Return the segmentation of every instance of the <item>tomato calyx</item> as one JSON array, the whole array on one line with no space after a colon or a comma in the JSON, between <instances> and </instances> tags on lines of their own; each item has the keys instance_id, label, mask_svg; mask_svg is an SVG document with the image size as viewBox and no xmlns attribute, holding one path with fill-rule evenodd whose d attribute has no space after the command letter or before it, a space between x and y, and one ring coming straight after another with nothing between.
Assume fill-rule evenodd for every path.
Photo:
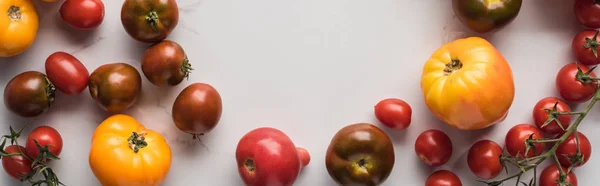
<instances>
[{"instance_id":1,"label":"tomato calyx","mask_svg":"<svg viewBox=\"0 0 600 186\"><path fill-rule=\"evenodd\" d=\"M250 159L246 159L244 162L244 166L248 172L254 172L256 168L255 165L254 160Z\"/></svg>"},{"instance_id":2,"label":"tomato calyx","mask_svg":"<svg viewBox=\"0 0 600 186\"><path fill-rule=\"evenodd\" d=\"M141 148L145 148L148 145L145 139L146 132L142 132L138 133L134 131L130 137L128 138L129 146L135 153L138 153Z\"/></svg>"},{"instance_id":3,"label":"tomato calyx","mask_svg":"<svg viewBox=\"0 0 600 186\"><path fill-rule=\"evenodd\" d=\"M577 72L575 77L577 81L578 81L585 85L585 84L594 83L598 80L600 79L596 78L595 78L591 76L590 75L597 66L595 66L591 68L586 72L582 72L584 71L579 67L581 66L577 66L577 68L578 72Z\"/></svg>"},{"instance_id":4,"label":"tomato calyx","mask_svg":"<svg viewBox=\"0 0 600 186\"><path fill-rule=\"evenodd\" d=\"M10 20L14 22L17 21L21 20L22 14L20 8L16 6L12 5L8 10L8 16Z\"/></svg>"},{"instance_id":5,"label":"tomato calyx","mask_svg":"<svg viewBox=\"0 0 600 186\"><path fill-rule=\"evenodd\" d=\"M185 57L183 61L183 65L181 66L181 70L184 74L184 78L189 79L189 75L193 69L191 63L189 63L189 61L188 57Z\"/></svg>"},{"instance_id":6,"label":"tomato calyx","mask_svg":"<svg viewBox=\"0 0 600 186\"><path fill-rule=\"evenodd\" d=\"M159 32L158 27L159 16L158 15L156 11L152 10L146 16L146 20L150 25L152 29L156 32Z\"/></svg>"},{"instance_id":7,"label":"tomato calyx","mask_svg":"<svg viewBox=\"0 0 600 186\"><path fill-rule=\"evenodd\" d=\"M48 100L48 106L50 106L54 103L55 99L56 88L52 82L51 82L47 76L45 76L45 80L47 84L46 88L46 96Z\"/></svg>"},{"instance_id":8,"label":"tomato calyx","mask_svg":"<svg viewBox=\"0 0 600 186\"><path fill-rule=\"evenodd\" d=\"M600 46L600 42L596 41L598 35L600 31L597 30L594 35L593 38L586 37L585 39L586 43L582 45L584 46L583 47L587 49L591 49L593 53L596 58L598 57L597 46Z\"/></svg>"},{"instance_id":9,"label":"tomato calyx","mask_svg":"<svg viewBox=\"0 0 600 186\"><path fill-rule=\"evenodd\" d=\"M446 75L446 76L462 68L463 64L459 61L461 60L453 59L450 63L446 64L446 67L444 69L444 75Z\"/></svg>"},{"instance_id":10,"label":"tomato calyx","mask_svg":"<svg viewBox=\"0 0 600 186\"><path fill-rule=\"evenodd\" d=\"M563 125L558 118L561 115L570 114L574 114L571 112L559 112L557 107L559 103L560 102L556 102L553 107L552 110L548 109L544 109L548 114L549 115L548 119L544 122L540 128L543 128L554 121L556 121L557 124L563 131L566 130L563 126Z\"/></svg>"},{"instance_id":11,"label":"tomato calyx","mask_svg":"<svg viewBox=\"0 0 600 186\"><path fill-rule=\"evenodd\" d=\"M46 163L47 161L51 159L54 160L59 160L60 158L55 155L49 150L49 146L47 145L46 144L43 148L36 139L33 139L34 142L36 146L39 150L40 152L39 156L34 159L33 163L34 165L38 162Z\"/></svg>"},{"instance_id":12,"label":"tomato calyx","mask_svg":"<svg viewBox=\"0 0 600 186\"><path fill-rule=\"evenodd\" d=\"M371 162L370 158L366 157L361 157L353 161L353 163L351 164L356 174L365 174L365 175L369 174L369 170L373 167Z\"/></svg>"}]
</instances>

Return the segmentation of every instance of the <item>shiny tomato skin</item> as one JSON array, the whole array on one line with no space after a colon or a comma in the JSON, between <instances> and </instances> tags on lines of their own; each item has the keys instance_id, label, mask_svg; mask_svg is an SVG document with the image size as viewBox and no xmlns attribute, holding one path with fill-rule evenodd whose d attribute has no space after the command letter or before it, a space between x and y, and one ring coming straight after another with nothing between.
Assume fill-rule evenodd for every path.
<instances>
[{"instance_id":1,"label":"shiny tomato skin","mask_svg":"<svg viewBox=\"0 0 600 186\"><path fill-rule=\"evenodd\" d=\"M564 142L560 144L556 151L557 156L558 154L559 162L564 166L571 166L572 162L570 160L567 156L572 156L576 155L577 151L577 139L573 133L571 133ZM588 138L582 133L578 131L579 144L580 148L580 152L583 156L583 163L579 163L574 167L579 167L583 165L588 162L592 154L592 147L590 142Z\"/></svg>"},{"instance_id":2,"label":"shiny tomato skin","mask_svg":"<svg viewBox=\"0 0 600 186\"><path fill-rule=\"evenodd\" d=\"M555 182L559 179L560 173L556 164L551 164L542 170L539 177L539 186L561 186ZM577 186L578 184L577 178L574 172L572 170L567 176L566 180L573 186ZM564 172L567 172L568 168L564 167L561 167Z\"/></svg>"},{"instance_id":3,"label":"shiny tomato skin","mask_svg":"<svg viewBox=\"0 0 600 186\"><path fill-rule=\"evenodd\" d=\"M595 0L575 0L574 9L574 11L578 21L584 26L590 28L600 28L600 4L596 3L595 4Z\"/></svg>"},{"instance_id":4,"label":"shiny tomato skin","mask_svg":"<svg viewBox=\"0 0 600 186\"><path fill-rule=\"evenodd\" d=\"M579 103L587 101L591 99L598 88L598 84L592 82L584 83L576 79L576 75L578 71L578 67L585 73L591 69L586 66L579 64L573 63L569 63L561 68L557 75L556 80L556 86L559 93L562 98L566 101L570 103ZM596 74L592 72L588 75L595 78Z\"/></svg>"},{"instance_id":5,"label":"shiny tomato skin","mask_svg":"<svg viewBox=\"0 0 600 186\"><path fill-rule=\"evenodd\" d=\"M600 64L600 56L596 57L593 52L592 48L588 48L587 48L583 46L589 43L586 41L586 37L588 39L593 39L596 32L595 30L591 30L587 29L589 30L584 30L578 33L574 38L572 42L572 50L578 62L579 62L587 66ZM600 41L600 37L596 37L595 41ZM597 50L600 50L596 47L594 46ZM593 46L591 45L589 45L589 47Z\"/></svg>"},{"instance_id":6,"label":"shiny tomato skin","mask_svg":"<svg viewBox=\"0 0 600 186\"><path fill-rule=\"evenodd\" d=\"M438 170L431 174L427 179L425 183L425 186L462 186L462 183L460 179L457 175L450 171L446 170Z\"/></svg>"},{"instance_id":7,"label":"shiny tomato skin","mask_svg":"<svg viewBox=\"0 0 600 186\"><path fill-rule=\"evenodd\" d=\"M4 92L4 103L7 109L20 116L23 117L29 118L38 116L48 111L55 99L55 87L45 74L37 71L26 71L16 76L7 83Z\"/></svg>"},{"instance_id":8,"label":"shiny tomato skin","mask_svg":"<svg viewBox=\"0 0 600 186\"><path fill-rule=\"evenodd\" d=\"M514 157L523 158L527 158L536 156L542 154L545 148L545 143L535 143L535 151L532 147L525 155L526 147L525 142L531 135L532 139L540 139L544 138L540 130L533 125L527 124L519 124L512 127L507 133L505 137L505 145L508 153Z\"/></svg>"},{"instance_id":9,"label":"shiny tomato skin","mask_svg":"<svg viewBox=\"0 0 600 186\"><path fill-rule=\"evenodd\" d=\"M26 175L32 171L32 161L22 156L10 156L12 157L5 156L7 157L2 157L2 165L6 173L10 176L15 179L20 180L20 176L22 176ZM7 153L11 154L15 154L19 153L19 150L28 157L25 147L21 146L13 145L9 145L4 149Z\"/></svg>"},{"instance_id":10,"label":"shiny tomato skin","mask_svg":"<svg viewBox=\"0 0 600 186\"><path fill-rule=\"evenodd\" d=\"M555 135L563 132L569 127L571 122L572 116L568 114L560 115L559 114L558 118L560 125L555 121L551 122L545 126L543 126L546 121L550 116L548 112L544 109L552 110L555 104L556 106L557 112L570 112L572 111L569 105L563 100L559 98L553 97L546 97L537 102L533 109L532 113L535 125L543 132L551 135Z\"/></svg>"},{"instance_id":11,"label":"shiny tomato skin","mask_svg":"<svg viewBox=\"0 0 600 186\"><path fill-rule=\"evenodd\" d=\"M45 66L46 73L49 79L55 86L58 90L68 95L76 95L80 93L87 88L89 79L89 72L87 68L76 58L72 55L64 52L55 52L46 59Z\"/></svg>"},{"instance_id":12,"label":"shiny tomato skin","mask_svg":"<svg viewBox=\"0 0 600 186\"><path fill-rule=\"evenodd\" d=\"M480 178L485 179L491 179L496 177L502 172L503 168L500 158L502 151L502 147L495 142L488 140L480 140L472 145L468 153L467 161L469 168L473 174Z\"/></svg>"},{"instance_id":13,"label":"shiny tomato skin","mask_svg":"<svg viewBox=\"0 0 600 186\"><path fill-rule=\"evenodd\" d=\"M179 23L179 8L176 0L124 0L121 10L121 23L128 35L137 41L149 43L155 43L163 40L167 38Z\"/></svg>"},{"instance_id":14,"label":"shiny tomato skin","mask_svg":"<svg viewBox=\"0 0 600 186\"><path fill-rule=\"evenodd\" d=\"M26 149L28 154L32 159L36 159L40 154L40 150L35 143L34 140L37 141L42 148L46 146L48 147L48 149L53 155L58 157L61 154L63 146L63 141L62 137L59 132L55 129L51 127L47 126L41 126L34 129L28 136L26 143ZM47 158L46 161L50 159Z\"/></svg>"},{"instance_id":15,"label":"shiny tomato skin","mask_svg":"<svg viewBox=\"0 0 600 186\"><path fill-rule=\"evenodd\" d=\"M382 100L376 104L374 108L374 112L376 117L381 123L390 128L398 130L402 130L408 128L411 122L412 110L409 104L401 99L393 98L389 98Z\"/></svg>"},{"instance_id":16,"label":"shiny tomato skin","mask_svg":"<svg viewBox=\"0 0 600 186\"><path fill-rule=\"evenodd\" d=\"M102 24L104 18L105 12L105 8L102 0L66 0L62 5L59 12L62 19L69 25L74 28L82 30L89 30L94 29L98 27Z\"/></svg>"},{"instance_id":17,"label":"shiny tomato skin","mask_svg":"<svg viewBox=\"0 0 600 186\"><path fill-rule=\"evenodd\" d=\"M172 119L179 130L191 134L195 136L202 135L211 131L218 125L223 111L223 105L220 93L211 85L203 83L192 83L182 90L176 98L172 107Z\"/></svg>"},{"instance_id":18,"label":"shiny tomato skin","mask_svg":"<svg viewBox=\"0 0 600 186\"><path fill-rule=\"evenodd\" d=\"M450 138L443 132L439 130L434 129L430 129L423 132L417 137L415 144L415 151L420 160L426 164L435 167L443 165L448 162L452 155L453 149L452 143Z\"/></svg>"}]
</instances>

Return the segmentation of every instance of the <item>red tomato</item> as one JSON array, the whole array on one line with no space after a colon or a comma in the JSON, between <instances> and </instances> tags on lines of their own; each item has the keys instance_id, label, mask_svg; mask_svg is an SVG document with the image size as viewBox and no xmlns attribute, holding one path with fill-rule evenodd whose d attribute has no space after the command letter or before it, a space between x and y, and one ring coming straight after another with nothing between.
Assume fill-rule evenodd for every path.
<instances>
[{"instance_id":1,"label":"red tomato","mask_svg":"<svg viewBox=\"0 0 600 186\"><path fill-rule=\"evenodd\" d=\"M58 157L62 151L63 145L63 141L61 136L59 132L55 129L51 127L47 126L41 126L34 129L29 135L26 142L26 149L28 154L32 159L36 159L40 154L40 150L35 144L34 140L37 141L42 148L48 146L49 151L54 155Z\"/></svg>"},{"instance_id":2,"label":"red tomato","mask_svg":"<svg viewBox=\"0 0 600 186\"><path fill-rule=\"evenodd\" d=\"M547 167L540 173L539 182L539 186L564 186L565 184L560 185L556 182L559 178L560 177L560 173L556 164L552 164ZM571 184L571 186L576 186L578 185L577 181L577 177L573 171L571 171L567 176L565 181ZM561 167L565 174L568 169L569 168Z\"/></svg>"},{"instance_id":3,"label":"red tomato","mask_svg":"<svg viewBox=\"0 0 600 186\"><path fill-rule=\"evenodd\" d=\"M597 37L597 31L593 30L583 30L577 34L574 38L572 42L572 48L575 56L578 61L585 65L595 65L600 64L600 58L597 53L597 48L600 44L598 41L600 41L600 38Z\"/></svg>"},{"instance_id":4,"label":"red tomato","mask_svg":"<svg viewBox=\"0 0 600 186\"><path fill-rule=\"evenodd\" d=\"M85 30L89 30L97 28L103 21L105 10L103 2L100 0L66 0L62 5L60 9L60 14L62 19L68 24L73 27L77 29Z\"/></svg>"},{"instance_id":5,"label":"red tomato","mask_svg":"<svg viewBox=\"0 0 600 186\"><path fill-rule=\"evenodd\" d=\"M49 56L46 61L45 64L46 73L48 77L58 90L68 95L75 95L80 93L87 87L89 78L89 72L86 68L78 59L71 55L67 53L63 52L56 52Z\"/></svg>"},{"instance_id":6,"label":"red tomato","mask_svg":"<svg viewBox=\"0 0 600 186\"><path fill-rule=\"evenodd\" d=\"M453 149L452 143L450 138L443 132L439 130L433 129L425 131L418 136L415 143L415 150L419 158L426 164L430 166L440 166L448 162L452 155Z\"/></svg>"},{"instance_id":7,"label":"red tomato","mask_svg":"<svg viewBox=\"0 0 600 186\"><path fill-rule=\"evenodd\" d=\"M577 140L573 132L564 142L560 144L556 151L558 157L561 165L566 166L571 166L571 160L566 156L572 156L576 155L577 151ZM589 140L585 135L578 131L579 144L580 150L580 154L583 155L583 163L578 163L575 167L581 166L588 162L591 156L592 151L592 147Z\"/></svg>"},{"instance_id":8,"label":"red tomato","mask_svg":"<svg viewBox=\"0 0 600 186\"><path fill-rule=\"evenodd\" d=\"M478 177L484 179L491 179L496 177L502 172L503 168L500 158L502 151L502 147L496 143L490 140L480 140L472 145L468 152L467 161L469 167L472 173Z\"/></svg>"},{"instance_id":9,"label":"red tomato","mask_svg":"<svg viewBox=\"0 0 600 186\"><path fill-rule=\"evenodd\" d=\"M558 133L564 132L563 128L566 130L570 125L572 117L571 115L557 115L558 119L561 125L560 125L555 121L550 122L545 126L543 126L550 116L549 113L544 109L552 110L556 104L556 112L570 112L572 111L570 107L566 102L561 99L554 97L546 97L537 102L533 109L533 116L535 125L543 132L553 135L560 134Z\"/></svg>"},{"instance_id":10,"label":"red tomato","mask_svg":"<svg viewBox=\"0 0 600 186\"><path fill-rule=\"evenodd\" d=\"M527 146L525 142L530 136L534 139L542 139L544 138L542 134L535 126L527 124L518 124L511 128L507 133L505 137L505 145L507 150L509 154L515 157L522 158L528 158L536 156L542 154L545 148L545 143L534 143L535 149L530 148L525 155L526 148Z\"/></svg>"},{"instance_id":11,"label":"red tomato","mask_svg":"<svg viewBox=\"0 0 600 186\"><path fill-rule=\"evenodd\" d=\"M12 177L20 181L20 177L29 174L32 170L32 161L31 161L25 157L21 156L13 156L9 157L2 157L2 165L7 174ZM27 156L28 156L25 147L21 146L13 145L9 145L11 146L8 146L4 149L7 153L12 154L19 154L19 148L21 152Z\"/></svg>"},{"instance_id":12,"label":"red tomato","mask_svg":"<svg viewBox=\"0 0 600 186\"><path fill-rule=\"evenodd\" d=\"M595 92L598 88L597 84L593 83L593 81L587 81L584 83L578 80L576 76L578 73L578 66L584 74L590 70L587 66L574 63L569 63L560 69L557 75L556 79L556 83L557 89L564 100L568 102L575 103L579 103L584 102L589 100L593 97ZM588 74L591 77L595 78L597 76L593 71Z\"/></svg>"},{"instance_id":13,"label":"red tomato","mask_svg":"<svg viewBox=\"0 0 600 186\"><path fill-rule=\"evenodd\" d=\"M425 186L462 186L462 183L460 179L457 175L450 171L446 170L438 170L430 175L427 179L425 183Z\"/></svg>"},{"instance_id":14,"label":"red tomato","mask_svg":"<svg viewBox=\"0 0 600 186\"><path fill-rule=\"evenodd\" d=\"M409 104L404 101L400 99L393 98L389 98L380 101L375 105L374 110L376 118L383 124L388 127L394 129L401 130L405 129L410 126L411 120L412 110Z\"/></svg>"},{"instance_id":15,"label":"red tomato","mask_svg":"<svg viewBox=\"0 0 600 186\"><path fill-rule=\"evenodd\" d=\"M594 0L577 0L575 1L574 10L577 18L580 23L586 27L591 28L600 28L600 5Z\"/></svg>"}]
</instances>

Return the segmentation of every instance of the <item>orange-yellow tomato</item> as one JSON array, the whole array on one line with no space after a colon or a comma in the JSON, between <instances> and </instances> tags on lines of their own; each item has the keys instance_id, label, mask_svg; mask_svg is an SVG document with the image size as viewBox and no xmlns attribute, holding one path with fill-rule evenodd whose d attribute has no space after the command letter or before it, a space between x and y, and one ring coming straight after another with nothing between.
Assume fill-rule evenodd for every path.
<instances>
[{"instance_id":1,"label":"orange-yellow tomato","mask_svg":"<svg viewBox=\"0 0 600 186\"><path fill-rule=\"evenodd\" d=\"M145 127L132 117L126 115L118 114L106 119L97 127L93 135L89 159L90 166L93 173L102 185L107 186L156 186L161 184L168 174L172 159L171 154L171 150L164 137L160 134Z\"/></svg>"},{"instance_id":2,"label":"orange-yellow tomato","mask_svg":"<svg viewBox=\"0 0 600 186\"><path fill-rule=\"evenodd\" d=\"M474 130L488 127L504 120L513 101L515 92L513 76L510 66L499 51L485 39L478 37L471 37L456 40L446 44L433 53L424 66L421 81L421 87L426 104L432 113L438 118L449 125L462 130Z\"/></svg>"},{"instance_id":3,"label":"orange-yellow tomato","mask_svg":"<svg viewBox=\"0 0 600 186\"><path fill-rule=\"evenodd\" d=\"M37 33L39 26L39 18L32 0L0 0L0 57L9 57L17 55L23 52L29 48L37 37Z\"/></svg>"}]
</instances>

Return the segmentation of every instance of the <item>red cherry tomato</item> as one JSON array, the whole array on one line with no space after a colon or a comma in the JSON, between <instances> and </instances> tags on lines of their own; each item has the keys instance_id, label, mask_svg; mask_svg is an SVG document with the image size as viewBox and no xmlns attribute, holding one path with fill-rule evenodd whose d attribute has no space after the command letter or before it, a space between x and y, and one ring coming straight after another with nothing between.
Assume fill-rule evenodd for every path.
<instances>
[{"instance_id":1,"label":"red cherry tomato","mask_svg":"<svg viewBox=\"0 0 600 186\"><path fill-rule=\"evenodd\" d=\"M562 186L556 182L559 178L560 177L560 173L556 164L552 164L547 167L540 173L539 182L539 186ZM565 181L573 186L577 186L578 185L577 181L577 177L573 171L571 171L563 181ZM569 168L561 167L564 172L566 173L568 169Z\"/></svg>"},{"instance_id":2,"label":"red cherry tomato","mask_svg":"<svg viewBox=\"0 0 600 186\"><path fill-rule=\"evenodd\" d=\"M34 129L29 135L26 142L26 149L28 154L32 159L36 159L40 154L40 150L35 144L34 140L37 141L42 148L48 146L49 151L54 155L58 157L62 151L63 145L63 141L61 136L57 130L51 127L47 126L41 126ZM48 160L50 159L45 159Z\"/></svg>"},{"instance_id":3,"label":"red cherry tomato","mask_svg":"<svg viewBox=\"0 0 600 186\"><path fill-rule=\"evenodd\" d=\"M518 124L511 128L507 133L505 137L505 145L508 153L514 157L521 158L528 158L536 156L542 154L545 148L545 143L534 143L535 149L531 148L527 151L526 147L526 140L531 137L533 139L542 139L544 138L541 132L535 126L527 124ZM525 154L526 150L527 154Z\"/></svg>"},{"instance_id":4,"label":"red cherry tomato","mask_svg":"<svg viewBox=\"0 0 600 186\"><path fill-rule=\"evenodd\" d=\"M570 107L566 102L561 99L554 97L546 97L537 102L533 109L533 116L535 125L543 132L551 135L555 135L563 132L569 127L571 122L572 116L567 114L562 115L558 115L557 117L561 125L560 125L555 121L553 121L544 126L543 126L550 116L546 109L552 110L556 104L556 112L570 112L572 111Z\"/></svg>"},{"instance_id":5,"label":"red cherry tomato","mask_svg":"<svg viewBox=\"0 0 600 186\"><path fill-rule=\"evenodd\" d=\"M425 183L425 186L462 186L462 183L460 179L457 175L450 171L446 170L438 170L430 175L427 179Z\"/></svg>"},{"instance_id":6,"label":"red cherry tomato","mask_svg":"<svg viewBox=\"0 0 600 186\"><path fill-rule=\"evenodd\" d=\"M478 177L484 179L491 179L496 177L500 174L503 169L500 159L502 152L502 147L496 143L490 140L480 140L472 145L468 152L467 161L469 167L472 173Z\"/></svg>"},{"instance_id":7,"label":"red cherry tomato","mask_svg":"<svg viewBox=\"0 0 600 186\"><path fill-rule=\"evenodd\" d=\"M412 110L409 104L404 101L400 99L393 98L390 98L379 101L375 106L374 112L376 117L381 123L390 128L400 130L406 129L411 123Z\"/></svg>"},{"instance_id":8,"label":"red cherry tomato","mask_svg":"<svg viewBox=\"0 0 600 186\"><path fill-rule=\"evenodd\" d=\"M2 157L2 165L6 173L10 176L15 179L20 180L20 177L29 174L32 170L32 161L31 161L25 157L21 156L10 156L12 157L5 156L7 157ZM7 153L12 154L19 154L19 148L21 152L27 156L28 156L25 147L15 145L12 145L8 146L4 149Z\"/></svg>"},{"instance_id":9,"label":"red cherry tomato","mask_svg":"<svg viewBox=\"0 0 600 186\"><path fill-rule=\"evenodd\" d=\"M576 75L578 74L578 66L584 74L590 70L587 66L579 64L573 63L569 63L560 69L557 75L556 80L556 85L561 97L568 102L575 103L579 103L584 102L589 100L593 97L595 92L598 88L597 84L593 83L593 81L587 81L584 83L576 79ZM594 72L590 72L588 75L594 78L597 76Z\"/></svg>"},{"instance_id":10,"label":"red cherry tomato","mask_svg":"<svg viewBox=\"0 0 600 186\"><path fill-rule=\"evenodd\" d=\"M596 3L596 1L594 0L576 0L574 5L574 9L577 19L580 23L586 27L591 28L600 28L600 4Z\"/></svg>"},{"instance_id":11,"label":"red cherry tomato","mask_svg":"<svg viewBox=\"0 0 600 186\"><path fill-rule=\"evenodd\" d=\"M62 19L69 25L77 29L84 30L89 30L97 28L103 21L105 10L103 2L100 0L66 0L62 5L60 9L60 14Z\"/></svg>"},{"instance_id":12,"label":"red cherry tomato","mask_svg":"<svg viewBox=\"0 0 600 186\"><path fill-rule=\"evenodd\" d=\"M577 60L581 63L587 66L600 64L600 57L597 53L599 49L596 49L599 44L600 38L596 34L597 31L593 30L583 30L577 34L574 38L572 42L572 49Z\"/></svg>"},{"instance_id":13,"label":"red cherry tomato","mask_svg":"<svg viewBox=\"0 0 600 186\"><path fill-rule=\"evenodd\" d=\"M48 57L45 63L46 73L48 77L58 90L68 95L75 95L80 93L87 87L89 78L89 72L86 68L78 59L71 55L67 53L63 52L56 52Z\"/></svg>"},{"instance_id":14,"label":"red cherry tomato","mask_svg":"<svg viewBox=\"0 0 600 186\"><path fill-rule=\"evenodd\" d=\"M433 129L425 131L418 136L415 143L415 150L419 158L426 164L430 166L440 166L448 162L452 155L453 149L452 143L450 138L443 132L439 130Z\"/></svg>"},{"instance_id":15,"label":"red cherry tomato","mask_svg":"<svg viewBox=\"0 0 600 186\"><path fill-rule=\"evenodd\" d=\"M571 166L572 163L568 156L575 156L577 153L577 139L573 133L571 133L564 142L560 144L556 151L558 157L561 165L566 166ZM591 156L592 151L592 147L590 142L588 138L582 133L578 131L579 144L580 150L580 154L583 155L583 163L579 163L574 167L579 167L587 163Z\"/></svg>"}]
</instances>

